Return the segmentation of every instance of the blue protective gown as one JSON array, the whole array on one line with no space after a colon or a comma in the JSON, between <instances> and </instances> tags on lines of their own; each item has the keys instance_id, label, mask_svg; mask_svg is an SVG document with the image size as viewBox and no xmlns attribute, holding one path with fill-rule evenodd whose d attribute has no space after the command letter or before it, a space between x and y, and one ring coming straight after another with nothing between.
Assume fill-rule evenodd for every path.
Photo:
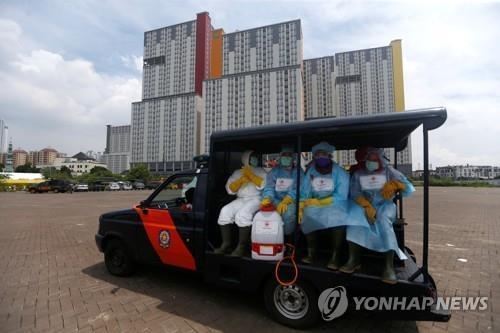
<instances>
[{"instance_id":1,"label":"blue protective gown","mask_svg":"<svg viewBox=\"0 0 500 333\"><path fill-rule=\"evenodd\" d=\"M285 168L279 166L272 169L267 175L266 182L266 186L263 191L262 198L267 197L271 198L276 208L283 198L288 195L295 201L288 205L288 209L282 216L284 224L284 231L287 235L293 232L295 228L296 214L296 206L295 202L296 198L296 189L297 169L295 168L288 170ZM300 168L300 176L303 180L303 172Z\"/></svg>"},{"instance_id":2,"label":"blue protective gown","mask_svg":"<svg viewBox=\"0 0 500 333\"><path fill-rule=\"evenodd\" d=\"M401 192L403 196L408 196L416 190L403 174L390 166L386 165L381 170L370 172L365 169L361 169L357 171L352 175L350 185L350 200L349 214L350 226L347 227L346 234L347 240L374 251L381 252L386 252L392 250L396 252L400 259L407 259L404 253L399 249L393 227L396 217L396 212L397 208L392 199L386 201L381 194L381 190L384 184L391 180L396 180L405 184L405 190ZM370 224L367 219L363 208L354 201L358 196L364 196L373 206L377 210L375 224Z\"/></svg>"},{"instance_id":3,"label":"blue protective gown","mask_svg":"<svg viewBox=\"0 0 500 333\"><path fill-rule=\"evenodd\" d=\"M301 187L300 202L310 198L322 199L328 197L333 196L333 203L325 206L306 206L304 209L301 227L304 234L307 234L319 230L336 227L343 226L348 223L348 210L349 178L348 173L341 167L333 161L332 172L324 175L320 173L312 166L308 169L303 180Z\"/></svg>"}]
</instances>

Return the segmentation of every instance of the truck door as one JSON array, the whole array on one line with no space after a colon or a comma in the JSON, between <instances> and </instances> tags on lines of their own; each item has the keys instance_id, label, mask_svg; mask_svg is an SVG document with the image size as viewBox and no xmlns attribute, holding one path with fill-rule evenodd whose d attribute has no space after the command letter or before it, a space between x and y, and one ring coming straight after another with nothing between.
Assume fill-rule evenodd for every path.
<instances>
[{"instance_id":1,"label":"truck door","mask_svg":"<svg viewBox=\"0 0 500 333\"><path fill-rule=\"evenodd\" d=\"M149 241L163 264L184 268L192 270L196 270L196 262L194 258L194 246L193 242L194 226L193 203L194 192L197 184L197 174L188 175L184 174L182 175L175 175L155 191L151 197L146 200L146 205L141 207L136 207L136 210L140 217L146 231Z\"/></svg>"}]
</instances>

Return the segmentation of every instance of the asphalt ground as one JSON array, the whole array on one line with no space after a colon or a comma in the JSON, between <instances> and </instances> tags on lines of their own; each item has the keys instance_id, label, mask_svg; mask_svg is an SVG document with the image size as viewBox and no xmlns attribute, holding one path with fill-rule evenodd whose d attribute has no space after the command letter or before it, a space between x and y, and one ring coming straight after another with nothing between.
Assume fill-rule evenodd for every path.
<instances>
[{"instance_id":1,"label":"asphalt ground","mask_svg":"<svg viewBox=\"0 0 500 333\"><path fill-rule=\"evenodd\" d=\"M113 210L126 208L147 197L150 191L57 194L0 193L0 332L58 331L105 332L203 332L211 331L232 332L287 332L291 330L274 322L266 313L260 296L241 294L204 284L199 277L162 268L145 268L128 278L113 277L107 272L103 263L103 255L97 250L94 239L99 214ZM374 316L346 315L332 322L320 325L310 331L363 332L500 332L500 188L431 188L429 270L437 283L439 294L446 296L488 296L488 309L483 311L454 311L448 323L383 320ZM415 251L418 260L422 257L422 188L418 188L414 196L405 201L404 212L407 219L406 244Z\"/></svg>"}]
</instances>

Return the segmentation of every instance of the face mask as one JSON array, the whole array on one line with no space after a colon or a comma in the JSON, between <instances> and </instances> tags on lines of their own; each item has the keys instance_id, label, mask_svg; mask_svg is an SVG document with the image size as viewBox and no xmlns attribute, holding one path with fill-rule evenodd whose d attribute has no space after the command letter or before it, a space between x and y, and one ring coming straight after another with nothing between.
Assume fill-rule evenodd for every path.
<instances>
[{"instance_id":1,"label":"face mask","mask_svg":"<svg viewBox=\"0 0 500 333\"><path fill-rule=\"evenodd\" d=\"M315 163L317 167L324 168L329 167L331 163L331 159L328 157L319 157L315 159Z\"/></svg>"},{"instance_id":2,"label":"face mask","mask_svg":"<svg viewBox=\"0 0 500 333\"><path fill-rule=\"evenodd\" d=\"M253 156L251 156L249 162L249 164L253 167L257 167L258 165L258 161L257 157Z\"/></svg>"},{"instance_id":3,"label":"face mask","mask_svg":"<svg viewBox=\"0 0 500 333\"><path fill-rule=\"evenodd\" d=\"M379 163L375 161L365 161L366 169L371 172L377 170L379 167Z\"/></svg>"},{"instance_id":4,"label":"face mask","mask_svg":"<svg viewBox=\"0 0 500 333\"><path fill-rule=\"evenodd\" d=\"M282 156L280 159L280 165L286 167L292 166L291 165L293 160L292 157L288 156Z\"/></svg>"}]
</instances>

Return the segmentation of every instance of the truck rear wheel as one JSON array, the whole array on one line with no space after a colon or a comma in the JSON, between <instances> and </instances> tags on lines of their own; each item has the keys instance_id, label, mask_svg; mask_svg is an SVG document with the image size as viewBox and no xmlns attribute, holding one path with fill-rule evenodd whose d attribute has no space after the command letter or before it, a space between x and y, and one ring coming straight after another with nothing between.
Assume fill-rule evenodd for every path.
<instances>
[{"instance_id":1,"label":"truck rear wheel","mask_svg":"<svg viewBox=\"0 0 500 333\"><path fill-rule=\"evenodd\" d=\"M118 276L128 276L132 274L134 270L134 263L130 255L128 250L123 242L117 239L113 239L108 242L105 248L105 252L104 254L106 267L111 274Z\"/></svg>"},{"instance_id":2,"label":"truck rear wheel","mask_svg":"<svg viewBox=\"0 0 500 333\"><path fill-rule=\"evenodd\" d=\"M289 327L302 329L310 327L317 323L319 319L319 311L317 305L318 295L315 289L307 283L303 281L299 281L295 284L291 286L283 286L277 283L274 277L271 277L268 282L265 288L264 295L265 304L267 309L275 320L280 323Z\"/></svg>"}]
</instances>

